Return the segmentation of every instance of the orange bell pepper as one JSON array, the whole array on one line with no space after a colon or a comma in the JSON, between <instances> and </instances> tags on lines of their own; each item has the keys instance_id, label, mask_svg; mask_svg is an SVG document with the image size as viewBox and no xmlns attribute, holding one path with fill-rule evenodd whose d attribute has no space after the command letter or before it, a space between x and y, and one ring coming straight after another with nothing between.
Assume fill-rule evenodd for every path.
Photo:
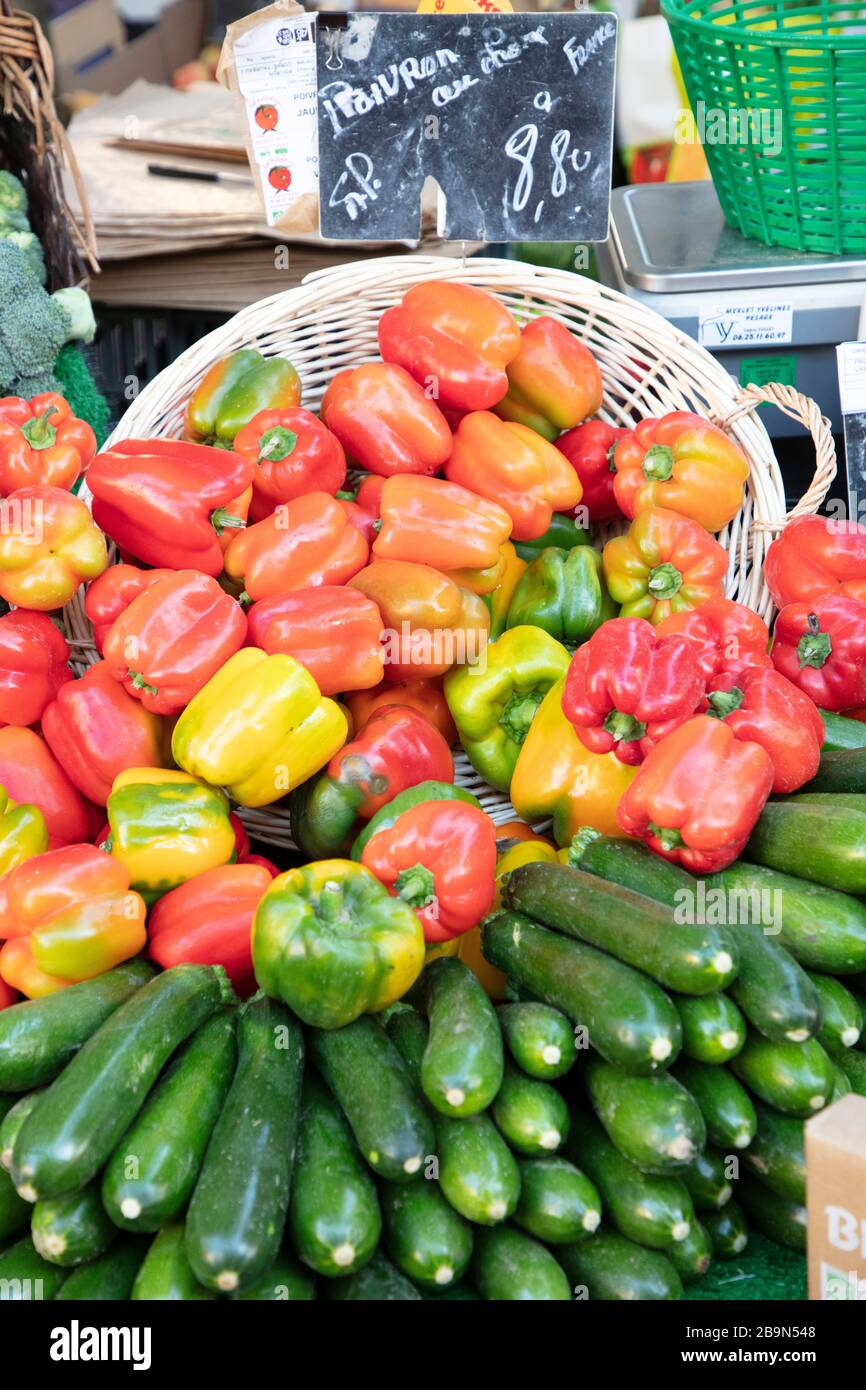
<instances>
[{"instance_id":1,"label":"orange bell pepper","mask_svg":"<svg viewBox=\"0 0 866 1390\"><path fill-rule=\"evenodd\" d=\"M105 537L95 524L85 503L65 490L48 486L33 486L20 489L0 502L0 597L11 605L47 612L63 606L71 600L84 580L95 578L108 566L108 556Z\"/></svg>"},{"instance_id":2,"label":"orange bell pepper","mask_svg":"<svg viewBox=\"0 0 866 1390\"><path fill-rule=\"evenodd\" d=\"M444 408L466 411L491 409L509 389L505 369L520 347L520 330L508 309L489 293L477 287L437 280L414 285L404 296L400 304L388 310L380 318L378 332L380 352L385 361L399 364L423 387L435 387L436 397Z\"/></svg>"},{"instance_id":3,"label":"orange bell pepper","mask_svg":"<svg viewBox=\"0 0 866 1390\"><path fill-rule=\"evenodd\" d=\"M225 570L230 579L243 579L246 595L254 601L304 588L343 584L362 569L368 558L368 547L359 529L352 523L338 500L324 492L312 492L278 507L272 515L234 536L225 556Z\"/></svg>"},{"instance_id":4,"label":"orange bell pepper","mask_svg":"<svg viewBox=\"0 0 866 1390\"><path fill-rule=\"evenodd\" d=\"M101 823L102 817L95 807L83 797L41 737L33 729L8 726L0 730L0 783L14 802L36 805L42 813L48 830L50 848L83 842L92 838Z\"/></svg>"},{"instance_id":5,"label":"orange bell pepper","mask_svg":"<svg viewBox=\"0 0 866 1390\"><path fill-rule=\"evenodd\" d=\"M381 648L382 617L376 604L361 593L343 586L325 586L315 589L304 589L259 600L248 612L249 642L270 654L284 653L292 656L310 672L323 695L368 689L379 684L383 671Z\"/></svg>"},{"instance_id":6,"label":"orange bell pepper","mask_svg":"<svg viewBox=\"0 0 866 1390\"><path fill-rule=\"evenodd\" d=\"M377 710L386 705L403 705L417 710L445 737L450 746L457 742L457 732L442 689L441 679L432 678L410 681L383 681L372 689L354 691L348 695L347 702L353 721L355 734L360 733Z\"/></svg>"},{"instance_id":7,"label":"orange bell pepper","mask_svg":"<svg viewBox=\"0 0 866 1390\"><path fill-rule=\"evenodd\" d=\"M514 421L529 427L551 442L563 431L573 428L600 409L603 396L603 384L600 370L591 352L559 321L548 316L541 316L531 320L522 330L519 350L507 367L509 386L507 394L496 407L496 413L505 420Z\"/></svg>"},{"instance_id":8,"label":"orange bell pepper","mask_svg":"<svg viewBox=\"0 0 866 1390\"><path fill-rule=\"evenodd\" d=\"M475 412L462 418L455 435L452 452L445 466L446 478L503 506L513 520L512 535L515 540L530 540L544 534L550 526L554 512L572 509L581 501L582 486L575 470L561 452L534 430L523 424L504 421L491 412Z\"/></svg>"},{"instance_id":9,"label":"orange bell pepper","mask_svg":"<svg viewBox=\"0 0 866 1390\"><path fill-rule=\"evenodd\" d=\"M4 398L0 403L0 494L7 495L27 486L46 485L68 490L87 469L96 452L96 439L90 424L74 416L68 401L60 394L49 392L35 396L28 401L20 398Z\"/></svg>"},{"instance_id":10,"label":"orange bell pepper","mask_svg":"<svg viewBox=\"0 0 866 1390\"><path fill-rule=\"evenodd\" d=\"M0 948L0 983L7 988L18 992L28 999L38 999L59 991L76 982L70 978L54 976L40 969L35 960L29 935L7 939Z\"/></svg>"},{"instance_id":11,"label":"orange bell pepper","mask_svg":"<svg viewBox=\"0 0 866 1390\"><path fill-rule=\"evenodd\" d=\"M626 534L608 541L603 551L603 568L611 597L621 605L621 617L641 617L656 625L672 613L693 609L710 600L724 597L724 583L728 567L728 553L697 521L660 507L651 507L636 516Z\"/></svg>"},{"instance_id":12,"label":"orange bell pepper","mask_svg":"<svg viewBox=\"0 0 866 1390\"><path fill-rule=\"evenodd\" d=\"M380 510L382 525L372 547L375 557L425 564L444 571L459 569L482 570L501 562L501 548L509 538L512 528L511 517L502 507L457 484L433 478L402 476L387 478L381 491Z\"/></svg>"},{"instance_id":13,"label":"orange bell pepper","mask_svg":"<svg viewBox=\"0 0 866 1390\"><path fill-rule=\"evenodd\" d=\"M488 637L490 616L482 598L459 586L445 575L428 566L400 561L377 559L349 581L349 587L359 590L378 605L383 621L383 653L385 676L387 680L408 681L441 676L455 664L477 660Z\"/></svg>"},{"instance_id":14,"label":"orange bell pepper","mask_svg":"<svg viewBox=\"0 0 866 1390\"><path fill-rule=\"evenodd\" d=\"M321 404L321 417L357 465L370 472L386 476L400 473L431 474L438 472L451 452L452 438L448 424L435 402L402 367L389 363L371 363L336 373L328 386Z\"/></svg>"},{"instance_id":15,"label":"orange bell pepper","mask_svg":"<svg viewBox=\"0 0 866 1390\"><path fill-rule=\"evenodd\" d=\"M749 473L749 463L737 445L722 431L698 415L682 411L643 420L616 443L613 456L615 498L625 516L632 518L650 506L660 506L693 519L712 532L719 531L731 521L741 506L744 485Z\"/></svg>"}]
</instances>

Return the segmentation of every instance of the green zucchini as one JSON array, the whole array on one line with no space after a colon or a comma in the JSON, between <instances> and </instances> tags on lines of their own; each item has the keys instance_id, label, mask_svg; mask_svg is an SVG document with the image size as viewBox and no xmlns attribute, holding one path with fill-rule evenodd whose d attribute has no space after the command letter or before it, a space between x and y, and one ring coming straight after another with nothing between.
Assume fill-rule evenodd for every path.
<instances>
[{"instance_id":1,"label":"green zucchini","mask_svg":"<svg viewBox=\"0 0 866 1390\"><path fill-rule=\"evenodd\" d=\"M43 1259L36 1250L31 1236L27 1235L0 1254L0 1301L39 1301L55 1299L66 1277L66 1270Z\"/></svg>"},{"instance_id":2,"label":"green zucchini","mask_svg":"<svg viewBox=\"0 0 866 1390\"><path fill-rule=\"evenodd\" d=\"M818 772L810 781L803 786L803 791L809 793L817 792L825 793L860 794L866 792L866 746L854 749L850 748L833 750L827 749L822 750Z\"/></svg>"},{"instance_id":3,"label":"green zucchini","mask_svg":"<svg viewBox=\"0 0 866 1390\"><path fill-rule=\"evenodd\" d=\"M726 911L776 932L772 940L785 948L804 967L830 974L850 974L866 968L866 904L845 893L760 865L750 864L740 860L713 878L712 883L726 891Z\"/></svg>"},{"instance_id":4,"label":"green zucchini","mask_svg":"<svg viewBox=\"0 0 866 1390\"><path fill-rule=\"evenodd\" d=\"M749 1228L743 1211L737 1201L731 1200L723 1209L710 1213L704 1213L702 1220L710 1237L714 1257L721 1260L734 1259L747 1248L749 1237Z\"/></svg>"},{"instance_id":5,"label":"green zucchini","mask_svg":"<svg viewBox=\"0 0 866 1390\"><path fill-rule=\"evenodd\" d=\"M866 747L866 723L835 713L820 709L825 731L825 736L822 751L857 749Z\"/></svg>"},{"instance_id":6,"label":"green zucchini","mask_svg":"<svg viewBox=\"0 0 866 1390\"><path fill-rule=\"evenodd\" d=\"M98 1182L94 1182L77 1192L56 1198L39 1200L32 1210L32 1233L34 1245L44 1260L63 1266L75 1266L97 1258L109 1248L117 1233L101 1202Z\"/></svg>"},{"instance_id":7,"label":"green zucchini","mask_svg":"<svg viewBox=\"0 0 866 1390\"><path fill-rule=\"evenodd\" d=\"M99 1171L135 1117L168 1057L205 1019L234 997L225 972L218 966L182 964L162 973L132 994L82 1046L23 1125L14 1145L12 1173L20 1192L29 1200L57 1196L85 1186Z\"/></svg>"},{"instance_id":8,"label":"green zucchini","mask_svg":"<svg viewBox=\"0 0 866 1390\"><path fill-rule=\"evenodd\" d=\"M646 846L635 841L598 835L590 839L589 831L574 837L580 842L577 868L673 908L688 908L695 900L696 879L686 870L650 850ZM572 854L579 847L573 845Z\"/></svg>"},{"instance_id":9,"label":"green zucchini","mask_svg":"<svg viewBox=\"0 0 866 1390\"><path fill-rule=\"evenodd\" d=\"M377 1173L391 1181L405 1181L419 1177L426 1158L435 1151L433 1126L400 1055L384 1028L370 1016L362 1016L343 1028L327 1031L310 1029L309 1042L311 1056L346 1117L364 1158Z\"/></svg>"},{"instance_id":10,"label":"green zucchini","mask_svg":"<svg viewBox=\"0 0 866 1390\"><path fill-rule=\"evenodd\" d=\"M160 1230L154 1238L136 1275L131 1294L131 1301L197 1301L214 1300L217 1295L196 1280L186 1252L184 1227L182 1223L175 1223Z\"/></svg>"},{"instance_id":11,"label":"green zucchini","mask_svg":"<svg viewBox=\"0 0 866 1390\"><path fill-rule=\"evenodd\" d=\"M0 1093L0 1125L5 1118L11 1108L16 1104L21 1097L15 1094L4 1094Z\"/></svg>"},{"instance_id":12,"label":"green zucchini","mask_svg":"<svg viewBox=\"0 0 866 1390\"><path fill-rule=\"evenodd\" d=\"M147 1249L147 1242L139 1237L123 1236L114 1242L108 1250L96 1259L71 1271L55 1298L59 1300L92 1301L128 1301L131 1297L133 1286Z\"/></svg>"},{"instance_id":13,"label":"green zucchini","mask_svg":"<svg viewBox=\"0 0 866 1390\"><path fill-rule=\"evenodd\" d=\"M526 1234L510 1226L503 1226L496 1229L479 1231L476 1236L473 1264L474 1281L482 1298L489 1301L571 1301L571 1291L564 1271L550 1251Z\"/></svg>"},{"instance_id":14,"label":"green zucchini","mask_svg":"<svg viewBox=\"0 0 866 1390\"><path fill-rule=\"evenodd\" d=\"M806 1198L806 1167L804 1141L804 1120L784 1114L758 1103L758 1126L755 1138L744 1156L745 1164L765 1186L792 1202L803 1204Z\"/></svg>"},{"instance_id":15,"label":"green zucchini","mask_svg":"<svg viewBox=\"0 0 866 1390\"><path fill-rule=\"evenodd\" d=\"M131 960L102 975L71 986L43 998L22 1002L0 1012L0 1091L19 1092L29 1091L54 1079L82 1046L121 1004L156 975L156 967L144 960Z\"/></svg>"},{"instance_id":16,"label":"green zucchini","mask_svg":"<svg viewBox=\"0 0 866 1390\"><path fill-rule=\"evenodd\" d=\"M421 1069L422 1090L435 1109L449 1116L468 1116L486 1109L499 1089L503 1075L503 1041L493 1006L478 978L463 962L455 958L442 957L433 961L422 974L421 988L429 1022L429 1034Z\"/></svg>"},{"instance_id":17,"label":"green zucchini","mask_svg":"<svg viewBox=\"0 0 866 1390\"><path fill-rule=\"evenodd\" d=\"M503 897L509 907L610 954L650 976L664 986L686 994L702 995L726 987L737 974L738 952L732 936L723 928L678 921L676 910L629 889L560 863L534 862L521 865L508 875Z\"/></svg>"},{"instance_id":18,"label":"green zucchini","mask_svg":"<svg viewBox=\"0 0 866 1390\"><path fill-rule=\"evenodd\" d=\"M762 1234L779 1244L801 1253L806 1250L807 1210L805 1205L788 1199L748 1174L744 1174L738 1188L738 1196L752 1225Z\"/></svg>"},{"instance_id":19,"label":"green zucchini","mask_svg":"<svg viewBox=\"0 0 866 1390\"><path fill-rule=\"evenodd\" d=\"M534 1156L555 1152L563 1145L568 1133L570 1120L567 1106L559 1092L549 1083L532 1079L510 1064L506 1069L502 1084L491 1108L493 1119L513 1150L523 1155Z\"/></svg>"},{"instance_id":20,"label":"green zucchini","mask_svg":"<svg viewBox=\"0 0 866 1390\"><path fill-rule=\"evenodd\" d=\"M830 1104L846 1095L851 1093L853 1089L852 1084L846 1072L835 1062L833 1062L834 1076L834 1084Z\"/></svg>"},{"instance_id":21,"label":"green zucchini","mask_svg":"<svg viewBox=\"0 0 866 1390\"><path fill-rule=\"evenodd\" d=\"M5 1170L0 1170L0 1241L5 1242L16 1237L29 1226L32 1208L18 1193L10 1176Z\"/></svg>"},{"instance_id":22,"label":"green zucchini","mask_svg":"<svg viewBox=\"0 0 866 1390\"><path fill-rule=\"evenodd\" d=\"M543 1003L523 1002L501 1005L495 1010L507 1048L515 1061L527 1075L540 1080L554 1080L566 1074L574 1064L576 1055L573 1026L561 1011Z\"/></svg>"},{"instance_id":23,"label":"green zucchini","mask_svg":"<svg viewBox=\"0 0 866 1390\"><path fill-rule=\"evenodd\" d=\"M595 1049L609 1061L635 1072L648 1073L670 1064L680 1050L682 1032L678 1014L667 995L646 976L601 951L541 927L520 913L504 912L486 920L482 930L483 952L487 959L547 1003L561 1009L574 1023L585 1026Z\"/></svg>"},{"instance_id":24,"label":"green zucchini","mask_svg":"<svg viewBox=\"0 0 866 1390\"><path fill-rule=\"evenodd\" d=\"M558 1248L557 1256L564 1269L576 1298L609 1301L663 1301L676 1300L682 1298L682 1283L677 1271L664 1253L639 1246L614 1231L603 1228L590 1240Z\"/></svg>"},{"instance_id":25,"label":"green zucchini","mask_svg":"<svg viewBox=\"0 0 866 1390\"><path fill-rule=\"evenodd\" d=\"M254 1283L273 1263L280 1248L289 1202L304 1059L303 1035L296 1017L281 1003L258 993L237 1011L237 1068L212 1134L188 1210L185 1235L187 1255L196 1278L208 1287L221 1292L233 1292Z\"/></svg>"},{"instance_id":26,"label":"green zucchini","mask_svg":"<svg viewBox=\"0 0 866 1390\"><path fill-rule=\"evenodd\" d=\"M409 1279L391 1264L381 1252L376 1252L362 1269L348 1277L330 1281L327 1292L330 1299L364 1301L400 1301L421 1300L421 1295Z\"/></svg>"},{"instance_id":27,"label":"green zucchini","mask_svg":"<svg viewBox=\"0 0 866 1390\"><path fill-rule=\"evenodd\" d=\"M517 1207L520 1191L520 1176L516 1160L496 1127L485 1113L465 1119L440 1118L436 1125L440 1187L451 1206L467 1220L479 1225L496 1225L511 1216Z\"/></svg>"},{"instance_id":28,"label":"green zucchini","mask_svg":"<svg viewBox=\"0 0 866 1390\"><path fill-rule=\"evenodd\" d=\"M757 822L744 854L749 860L849 893L866 893L866 796L829 793L803 793L768 802Z\"/></svg>"},{"instance_id":29,"label":"green zucchini","mask_svg":"<svg viewBox=\"0 0 866 1390\"><path fill-rule=\"evenodd\" d=\"M706 1142L706 1126L699 1107L688 1091L669 1074L646 1077L631 1075L595 1056L589 1056L587 1067L587 1089L593 1108L612 1142L626 1158L644 1171L664 1174L677 1171L689 1165Z\"/></svg>"},{"instance_id":30,"label":"green zucchini","mask_svg":"<svg viewBox=\"0 0 866 1390\"><path fill-rule=\"evenodd\" d=\"M421 1066L429 1034L429 1026L425 1017L410 1007L399 1007L387 1017L385 1026L387 1032L403 1061L415 1089L421 1092Z\"/></svg>"},{"instance_id":31,"label":"green zucchini","mask_svg":"<svg viewBox=\"0 0 866 1390\"><path fill-rule=\"evenodd\" d=\"M682 1052L685 1056L701 1063L719 1065L729 1060L741 1050L746 1040L746 1023L738 1007L726 993L717 992L703 997L675 996L674 1001L681 1020L683 1036Z\"/></svg>"},{"instance_id":32,"label":"green zucchini","mask_svg":"<svg viewBox=\"0 0 866 1390\"><path fill-rule=\"evenodd\" d=\"M733 1194L733 1187L727 1171L728 1156L709 1146L697 1154L691 1164L679 1174L691 1197L696 1211L703 1212L718 1210L730 1200Z\"/></svg>"},{"instance_id":33,"label":"green zucchini","mask_svg":"<svg viewBox=\"0 0 866 1390\"><path fill-rule=\"evenodd\" d=\"M691 1224L689 1232L684 1240L673 1243L667 1247L665 1252L684 1284L702 1277L707 1271L712 1259L713 1249L710 1235L705 1225L695 1218Z\"/></svg>"},{"instance_id":34,"label":"green zucchini","mask_svg":"<svg viewBox=\"0 0 866 1390\"><path fill-rule=\"evenodd\" d=\"M16 1103L9 1109L0 1126L0 1163L7 1172L11 1170L14 1147L18 1135L26 1119L35 1109L47 1088L43 1087L17 1099Z\"/></svg>"},{"instance_id":35,"label":"green zucchini","mask_svg":"<svg viewBox=\"0 0 866 1390\"><path fill-rule=\"evenodd\" d=\"M785 1114L806 1117L823 1108L829 1101L834 1085L833 1063L821 1046L814 1038L800 1044L772 1042L752 1032L743 1050L729 1065L742 1082L761 1100Z\"/></svg>"},{"instance_id":36,"label":"green zucchini","mask_svg":"<svg viewBox=\"0 0 866 1390\"><path fill-rule=\"evenodd\" d=\"M587 1238L595 1232L601 1221L601 1200L598 1190L583 1171L559 1156L519 1160L520 1200L514 1215L514 1222L529 1234L547 1244L566 1244Z\"/></svg>"},{"instance_id":37,"label":"green zucchini","mask_svg":"<svg viewBox=\"0 0 866 1390\"><path fill-rule=\"evenodd\" d=\"M425 1180L410 1184L381 1184L380 1191L386 1250L396 1267L416 1283L426 1288L442 1288L459 1280L468 1267L473 1252L473 1233L470 1224L459 1215L445 1198L435 1180Z\"/></svg>"},{"instance_id":38,"label":"green zucchini","mask_svg":"<svg viewBox=\"0 0 866 1390\"><path fill-rule=\"evenodd\" d=\"M374 1181L362 1159L339 1105L313 1072L308 1072L304 1080L289 1224L295 1249L303 1262L319 1274L330 1277L352 1273L366 1262L377 1246L381 1231L381 1216Z\"/></svg>"},{"instance_id":39,"label":"green zucchini","mask_svg":"<svg viewBox=\"0 0 866 1390\"><path fill-rule=\"evenodd\" d=\"M738 1080L725 1068L680 1058L673 1073L678 1081L687 1089L696 1101L704 1118L709 1141L721 1149L744 1149L751 1143L757 1128L757 1116L751 1098Z\"/></svg>"},{"instance_id":40,"label":"green zucchini","mask_svg":"<svg viewBox=\"0 0 866 1390\"><path fill-rule=\"evenodd\" d=\"M859 1051L850 1050L839 1057L837 1065L846 1076L854 1093L866 1096L866 1053Z\"/></svg>"},{"instance_id":41,"label":"green zucchini","mask_svg":"<svg viewBox=\"0 0 866 1390\"><path fill-rule=\"evenodd\" d=\"M818 993L820 1002L822 1019L817 1038L829 1055L834 1058L857 1044L863 1031L863 1015L859 1001L839 980L833 977L810 972L810 978Z\"/></svg>"},{"instance_id":42,"label":"green zucchini","mask_svg":"<svg viewBox=\"0 0 866 1390\"><path fill-rule=\"evenodd\" d=\"M102 1180L102 1199L114 1225L134 1232L153 1232L181 1217L188 1203L200 1170L204 1154L234 1072L236 1056L234 1015L228 1011L213 1016L197 1030L167 1069L130 1128L109 1159Z\"/></svg>"},{"instance_id":43,"label":"green zucchini","mask_svg":"<svg viewBox=\"0 0 866 1390\"><path fill-rule=\"evenodd\" d=\"M750 1023L773 1042L801 1042L814 1035L820 1025L820 1004L815 987L790 953L759 925L744 920L737 929L740 952L740 974L729 988L729 992Z\"/></svg>"},{"instance_id":44,"label":"green zucchini","mask_svg":"<svg viewBox=\"0 0 866 1390\"><path fill-rule=\"evenodd\" d=\"M315 1278L290 1252L283 1250L268 1270L244 1290L230 1295L233 1300L279 1301L315 1301Z\"/></svg>"},{"instance_id":45,"label":"green zucchini","mask_svg":"<svg viewBox=\"0 0 866 1390\"><path fill-rule=\"evenodd\" d=\"M575 1111L567 1152L570 1158L584 1170L596 1185L601 1196L606 1217L623 1236L649 1248L664 1248L687 1238L694 1220L693 1204L686 1188L676 1177L647 1175L621 1154L595 1119L584 1112Z\"/></svg>"}]
</instances>

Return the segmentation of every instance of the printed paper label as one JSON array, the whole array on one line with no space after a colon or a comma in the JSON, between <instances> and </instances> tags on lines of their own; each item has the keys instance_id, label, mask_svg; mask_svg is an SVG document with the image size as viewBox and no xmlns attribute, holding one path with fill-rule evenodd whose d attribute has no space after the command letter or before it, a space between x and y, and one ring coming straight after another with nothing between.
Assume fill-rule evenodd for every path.
<instances>
[{"instance_id":1,"label":"printed paper label","mask_svg":"<svg viewBox=\"0 0 866 1390\"><path fill-rule=\"evenodd\" d=\"M853 414L866 412L866 342L848 342L837 345L837 359L840 400L843 414Z\"/></svg>"},{"instance_id":2,"label":"printed paper label","mask_svg":"<svg viewBox=\"0 0 866 1390\"><path fill-rule=\"evenodd\" d=\"M768 301L749 303L720 301L701 307L699 319L699 343L712 350L769 344L786 344L791 342L793 331L793 304L788 301Z\"/></svg>"}]
</instances>

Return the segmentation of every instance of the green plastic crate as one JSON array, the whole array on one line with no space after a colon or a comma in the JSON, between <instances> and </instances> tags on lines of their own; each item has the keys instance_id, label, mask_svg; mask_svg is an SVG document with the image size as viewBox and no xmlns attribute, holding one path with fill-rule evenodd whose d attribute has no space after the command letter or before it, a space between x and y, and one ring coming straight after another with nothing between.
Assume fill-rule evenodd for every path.
<instances>
[{"instance_id":1,"label":"green plastic crate","mask_svg":"<svg viewBox=\"0 0 866 1390\"><path fill-rule=\"evenodd\" d=\"M738 0L662 0L662 11L669 24L696 126L704 147L713 181L728 223L744 235L799 251L833 255L866 253L866 11L842 4L751 4Z\"/></svg>"}]
</instances>

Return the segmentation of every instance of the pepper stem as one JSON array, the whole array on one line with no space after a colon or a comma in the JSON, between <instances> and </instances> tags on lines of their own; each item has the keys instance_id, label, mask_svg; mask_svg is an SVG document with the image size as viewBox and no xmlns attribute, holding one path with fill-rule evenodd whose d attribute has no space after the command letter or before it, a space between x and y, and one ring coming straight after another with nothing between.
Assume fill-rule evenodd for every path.
<instances>
[{"instance_id":1,"label":"pepper stem","mask_svg":"<svg viewBox=\"0 0 866 1390\"><path fill-rule=\"evenodd\" d=\"M143 690L155 696L159 694L159 688L152 685L147 682L142 674L129 669L128 672L133 688L137 690Z\"/></svg>"},{"instance_id":2,"label":"pepper stem","mask_svg":"<svg viewBox=\"0 0 866 1390\"><path fill-rule=\"evenodd\" d=\"M413 866L398 873L394 886L396 894L414 909L424 908L435 901L435 882L433 873L421 863L417 863Z\"/></svg>"},{"instance_id":3,"label":"pepper stem","mask_svg":"<svg viewBox=\"0 0 866 1390\"><path fill-rule=\"evenodd\" d=\"M682 845L682 836L676 828L662 827L650 821L647 828L650 834L660 840L663 851L670 852Z\"/></svg>"},{"instance_id":4,"label":"pepper stem","mask_svg":"<svg viewBox=\"0 0 866 1390\"><path fill-rule=\"evenodd\" d=\"M744 693L739 687L734 687L729 691L714 691L708 694L708 708L707 712L709 716L723 719L729 714L741 707L744 697Z\"/></svg>"},{"instance_id":5,"label":"pepper stem","mask_svg":"<svg viewBox=\"0 0 866 1390\"><path fill-rule=\"evenodd\" d=\"M522 693L514 692L505 704L498 722L510 739L519 746L524 742L543 696L539 690Z\"/></svg>"},{"instance_id":6,"label":"pepper stem","mask_svg":"<svg viewBox=\"0 0 866 1390\"><path fill-rule=\"evenodd\" d=\"M803 635L798 643L797 652L800 668L807 666L819 669L825 664L832 651L832 642L829 634L820 630L818 616L812 612L807 618L808 632Z\"/></svg>"},{"instance_id":7,"label":"pepper stem","mask_svg":"<svg viewBox=\"0 0 866 1390\"><path fill-rule=\"evenodd\" d=\"M608 468L611 473L616 473L615 458L615 454L616 446L618 441L614 441L610 446L607 452Z\"/></svg>"},{"instance_id":8,"label":"pepper stem","mask_svg":"<svg viewBox=\"0 0 866 1390\"><path fill-rule=\"evenodd\" d=\"M279 461L290 455L294 450L297 444L298 436L295 432L282 426L277 426L267 430L259 439L259 463L266 461Z\"/></svg>"},{"instance_id":9,"label":"pepper stem","mask_svg":"<svg viewBox=\"0 0 866 1390\"><path fill-rule=\"evenodd\" d=\"M49 416L57 412L57 406L49 405L39 416L33 417L21 426L21 431L31 448L41 450L53 447L56 442L57 434L56 428L49 423Z\"/></svg>"},{"instance_id":10,"label":"pepper stem","mask_svg":"<svg viewBox=\"0 0 866 1390\"><path fill-rule=\"evenodd\" d=\"M674 458L673 450L669 446L663 445L654 445L646 452L642 465L642 470L648 481L666 481L670 479L673 470Z\"/></svg>"},{"instance_id":11,"label":"pepper stem","mask_svg":"<svg viewBox=\"0 0 866 1390\"><path fill-rule=\"evenodd\" d=\"M580 827L571 840L568 851L568 865L578 869L584 852L591 843L601 837L601 832L588 824Z\"/></svg>"},{"instance_id":12,"label":"pepper stem","mask_svg":"<svg viewBox=\"0 0 866 1390\"><path fill-rule=\"evenodd\" d=\"M666 600L674 597L681 587L683 581L681 572L671 563L663 563L651 569L649 573L647 585L648 591L655 599Z\"/></svg>"},{"instance_id":13,"label":"pepper stem","mask_svg":"<svg viewBox=\"0 0 866 1390\"><path fill-rule=\"evenodd\" d=\"M613 709L604 720L603 727L617 742L626 743L639 740L645 736L647 731L647 724L636 719L633 715Z\"/></svg>"},{"instance_id":14,"label":"pepper stem","mask_svg":"<svg viewBox=\"0 0 866 1390\"><path fill-rule=\"evenodd\" d=\"M241 529L245 528L246 524L245 520L229 513L223 508L219 508L212 513L210 519L212 524L218 535L222 535L223 531L227 529Z\"/></svg>"}]
</instances>

